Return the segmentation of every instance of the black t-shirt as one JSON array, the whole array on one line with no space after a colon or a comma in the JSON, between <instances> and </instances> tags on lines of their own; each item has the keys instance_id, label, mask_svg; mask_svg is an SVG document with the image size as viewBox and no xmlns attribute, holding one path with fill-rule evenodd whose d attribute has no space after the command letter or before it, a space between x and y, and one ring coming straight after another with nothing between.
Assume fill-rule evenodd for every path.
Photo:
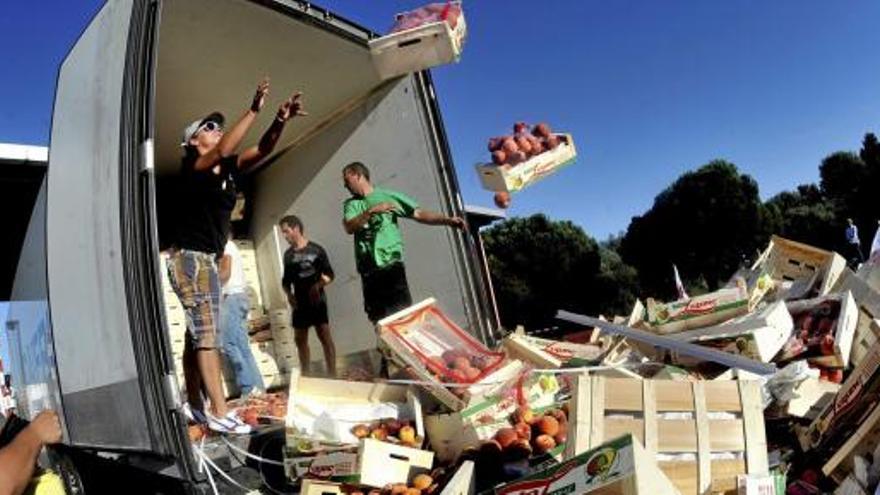
<instances>
[{"instance_id":1,"label":"black t-shirt","mask_svg":"<svg viewBox=\"0 0 880 495\"><path fill-rule=\"evenodd\" d=\"M219 173L215 173L214 168L204 171L195 171L194 167L197 156L191 155L183 158L181 175L179 179L177 205L175 220L174 238L170 244L179 248L211 253L219 255L223 252L230 226L230 216L236 201L236 181L240 176L237 165L238 155L223 158L219 163Z\"/></svg>"},{"instance_id":2,"label":"black t-shirt","mask_svg":"<svg viewBox=\"0 0 880 495\"><path fill-rule=\"evenodd\" d=\"M302 250L296 250L292 246L285 251L283 259L284 265L284 272L282 280L283 287L288 290L291 286L298 306L310 305L309 290L320 278L322 274L334 278L334 273L324 248L310 240ZM326 302L326 298L322 288L321 293L321 302Z\"/></svg>"}]
</instances>

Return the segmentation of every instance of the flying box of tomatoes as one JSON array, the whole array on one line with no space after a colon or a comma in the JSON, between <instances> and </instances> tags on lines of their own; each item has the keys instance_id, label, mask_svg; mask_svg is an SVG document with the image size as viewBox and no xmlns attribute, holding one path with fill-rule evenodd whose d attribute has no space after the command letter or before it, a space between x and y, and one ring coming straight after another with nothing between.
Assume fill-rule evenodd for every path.
<instances>
[{"instance_id":1,"label":"flying box of tomatoes","mask_svg":"<svg viewBox=\"0 0 880 495\"><path fill-rule=\"evenodd\" d=\"M577 155L573 137L569 134L552 132L548 124L540 123L531 128L524 122L519 122L514 125L513 135L490 138L488 148L491 154L492 163L480 164L476 166L483 187L490 191L506 193L516 192L556 172L565 166L573 163Z\"/></svg>"}]
</instances>

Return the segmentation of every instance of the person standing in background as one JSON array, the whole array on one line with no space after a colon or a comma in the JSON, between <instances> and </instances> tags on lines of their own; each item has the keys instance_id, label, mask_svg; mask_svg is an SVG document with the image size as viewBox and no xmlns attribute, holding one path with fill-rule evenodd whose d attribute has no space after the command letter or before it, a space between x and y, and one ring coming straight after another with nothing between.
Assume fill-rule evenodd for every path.
<instances>
[{"instance_id":1,"label":"person standing in background","mask_svg":"<svg viewBox=\"0 0 880 495\"><path fill-rule=\"evenodd\" d=\"M332 377L336 377L336 352L330 329L326 296L324 288L333 281L334 273L325 250L322 246L306 238L301 220L292 214L281 219L279 223L282 234L290 246L283 255L284 271L281 283L292 309L292 322L300 366L304 375L310 371L310 351L308 343L308 328L315 327L318 338L322 346L328 374Z\"/></svg>"},{"instance_id":2,"label":"person standing in background","mask_svg":"<svg viewBox=\"0 0 880 495\"><path fill-rule=\"evenodd\" d=\"M220 331L221 351L227 358L234 372L236 381L242 396L261 394L265 392L264 384L249 344L247 328L247 320L250 304L243 268L243 263L239 249L230 237L225 246L223 256L220 261L218 270L222 288L219 323Z\"/></svg>"},{"instance_id":3,"label":"person standing in background","mask_svg":"<svg viewBox=\"0 0 880 495\"><path fill-rule=\"evenodd\" d=\"M861 248L859 235L857 226L856 226L851 218L847 218L848 225L845 231L845 235L849 250L848 257L850 261L855 260L856 264L864 263L864 257Z\"/></svg>"}]
</instances>

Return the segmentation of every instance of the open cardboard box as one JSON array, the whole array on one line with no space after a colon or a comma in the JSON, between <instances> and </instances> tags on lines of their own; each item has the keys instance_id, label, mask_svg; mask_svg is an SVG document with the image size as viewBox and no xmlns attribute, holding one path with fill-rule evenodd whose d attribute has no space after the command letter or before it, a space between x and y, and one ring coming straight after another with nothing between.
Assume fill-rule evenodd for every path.
<instances>
[{"instance_id":1,"label":"open cardboard box","mask_svg":"<svg viewBox=\"0 0 880 495\"><path fill-rule=\"evenodd\" d=\"M514 193L556 172L575 161L577 154L572 135L568 134L556 134L560 139L560 144L555 148L536 155L517 165L498 165L493 163L477 164L476 169L481 181L483 188L490 191Z\"/></svg>"},{"instance_id":2,"label":"open cardboard box","mask_svg":"<svg viewBox=\"0 0 880 495\"><path fill-rule=\"evenodd\" d=\"M784 302L778 301L755 313L745 315L718 325L671 334L668 336L673 339L696 343L764 362L770 362L790 336L793 328L792 318ZM693 365L695 360L686 356L676 356L677 361Z\"/></svg>"},{"instance_id":3,"label":"open cardboard box","mask_svg":"<svg viewBox=\"0 0 880 495\"><path fill-rule=\"evenodd\" d=\"M298 456L311 455L321 451L357 446L359 441L350 434L350 429L356 425L380 418L355 418L349 417L360 409L375 412L389 411L408 412L412 416L398 419L412 419L418 441L424 441L425 434L421 402L417 394L408 386L379 383L373 383L303 377L298 368L291 371L287 417L285 419L285 435L287 447ZM317 415L318 420L314 420L315 412L310 407L316 404L322 409ZM305 424L313 425L313 431L309 432L301 427Z\"/></svg>"}]
</instances>

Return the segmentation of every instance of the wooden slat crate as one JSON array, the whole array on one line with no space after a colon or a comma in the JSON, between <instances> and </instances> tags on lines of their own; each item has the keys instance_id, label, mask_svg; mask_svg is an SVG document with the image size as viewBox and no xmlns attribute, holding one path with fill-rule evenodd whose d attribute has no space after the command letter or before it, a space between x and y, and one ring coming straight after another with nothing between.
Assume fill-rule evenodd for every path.
<instances>
[{"instance_id":1,"label":"wooden slat crate","mask_svg":"<svg viewBox=\"0 0 880 495\"><path fill-rule=\"evenodd\" d=\"M846 267L846 260L837 253L820 249L809 245L793 241L774 235L766 249L751 268L751 274L756 276L766 272L775 280L795 281L801 279L808 279L818 272L821 280L818 287L820 296L830 293L838 278Z\"/></svg>"},{"instance_id":2,"label":"wooden slat crate","mask_svg":"<svg viewBox=\"0 0 880 495\"><path fill-rule=\"evenodd\" d=\"M435 22L387 35L370 41L369 46L375 68L382 79L387 79L437 66L458 62L462 52L467 29L463 11L454 30L446 21Z\"/></svg>"},{"instance_id":3,"label":"wooden slat crate","mask_svg":"<svg viewBox=\"0 0 880 495\"><path fill-rule=\"evenodd\" d=\"M639 380L581 376L577 376L570 411L570 428L566 459L622 434L631 433L653 454L695 453L696 461L662 461L657 463L683 495L702 494L710 490L726 493L736 493L736 476L742 474L768 474L767 448L759 383L752 381L707 381L684 382L660 380ZM743 452L743 458L732 460L712 460L712 452ZM690 413L694 419L661 419L660 414L669 412ZM738 419L711 419L709 414L718 412L735 413ZM618 414L632 417L631 419L617 418Z\"/></svg>"},{"instance_id":4,"label":"wooden slat crate","mask_svg":"<svg viewBox=\"0 0 880 495\"><path fill-rule=\"evenodd\" d=\"M850 356L850 362L856 367L866 356L872 345L880 339L880 312L880 294L875 290L864 280L855 275L851 270L847 269L841 276L833 291L838 292L850 291L858 308L859 314Z\"/></svg>"},{"instance_id":5,"label":"wooden slat crate","mask_svg":"<svg viewBox=\"0 0 880 495\"><path fill-rule=\"evenodd\" d=\"M869 416L861 422L858 428L822 467L823 473L839 482L841 482L853 468L853 456L858 455L871 457L880 440L880 406L875 406Z\"/></svg>"}]
</instances>

